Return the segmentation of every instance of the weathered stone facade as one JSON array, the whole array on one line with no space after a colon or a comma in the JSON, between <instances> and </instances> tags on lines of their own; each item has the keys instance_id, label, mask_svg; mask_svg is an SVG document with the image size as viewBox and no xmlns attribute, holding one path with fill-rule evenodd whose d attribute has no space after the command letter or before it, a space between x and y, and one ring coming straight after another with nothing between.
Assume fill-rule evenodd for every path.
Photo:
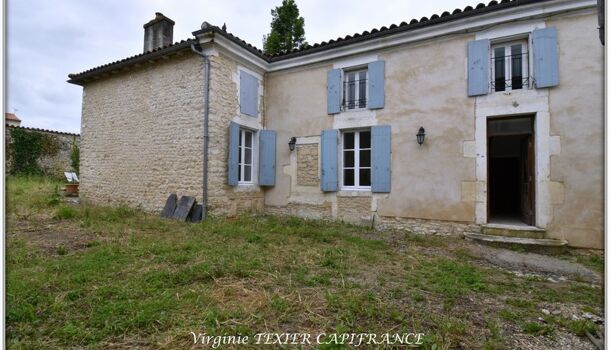
<instances>
[{"instance_id":1,"label":"weathered stone facade","mask_svg":"<svg viewBox=\"0 0 610 350\"><path fill-rule=\"evenodd\" d=\"M210 102L209 133L210 137L209 148L209 170L208 211L209 215L218 216L233 216L244 211L261 211L264 206L264 193L258 185L245 185L231 186L227 185L228 133L229 123L233 120L242 118L249 121L256 119L248 116L241 116L239 112L238 81L235 77L238 73L238 62L220 54L210 56ZM258 121L262 124L262 112Z\"/></svg>"},{"instance_id":2,"label":"weathered stone facade","mask_svg":"<svg viewBox=\"0 0 610 350\"><path fill-rule=\"evenodd\" d=\"M32 133L38 133L50 137L54 144L54 150L49 154L44 154L38 159L38 163L43 172L48 175L59 178L64 178L64 172L71 171L77 171L77 169L73 169L71 156L74 147L80 147L80 135L76 134L47 130L6 125L5 132L5 144L7 152L5 167L5 171L7 174L11 172L13 161L10 156L10 151L12 140L11 131L17 129Z\"/></svg>"},{"instance_id":3,"label":"weathered stone facade","mask_svg":"<svg viewBox=\"0 0 610 350\"><path fill-rule=\"evenodd\" d=\"M297 185L302 186L319 186L319 174L318 165L319 161L318 156L318 144L306 144L296 146L297 158Z\"/></svg>"},{"instance_id":4,"label":"weathered stone facade","mask_svg":"<svg viewBox=\"0 0 610 350\"><path fill-rule=\"evenodd\" d=\"M201 59L191 54L175 57L114 75L102 80L90 82L84 86L82 111L81 176L80 194L83 200L98 204L109 205L125 204L153 211L160 211L170 193L195 196L200 203L202 198L203 144L202 114L203 110L203 65Z\"/></svg>"}]
</instances>

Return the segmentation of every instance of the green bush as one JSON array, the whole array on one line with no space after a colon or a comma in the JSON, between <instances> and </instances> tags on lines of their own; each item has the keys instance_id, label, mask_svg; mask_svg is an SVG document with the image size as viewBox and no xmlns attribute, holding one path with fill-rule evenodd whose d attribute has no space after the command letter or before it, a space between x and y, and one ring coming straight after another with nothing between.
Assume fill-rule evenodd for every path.
<instances>
[{"instance_id":1,"label":"green bush","mask_svg":"<svg viewBox=\"0 0 610 350\"><path fill-rule=\"evenodd\" d=\"M8 149L8 154L12 165L11 174L34 175L41 175L43 172L38 163L38 159L45 154L51 156L59 153L59 144L54 136L37 132L31 132L15 128L10 128L11 140Z\"/></svg>"}]
</instances>

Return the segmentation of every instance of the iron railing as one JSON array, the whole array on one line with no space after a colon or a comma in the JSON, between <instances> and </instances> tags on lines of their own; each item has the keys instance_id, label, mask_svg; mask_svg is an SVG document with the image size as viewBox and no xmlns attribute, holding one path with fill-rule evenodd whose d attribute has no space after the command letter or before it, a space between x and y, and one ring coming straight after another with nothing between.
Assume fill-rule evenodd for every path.
<instances>
[{"instance_id":1,"label":"iron railing","mask_svg":"<svg viewBox=\"0 0 610 350\"><path fill-rule=\"evenodd\" d=\"M501 91L523 89L529 88L532 79L529 76L529 57L528 52L521 53L510 55L498 56L491 58L492 76L490 84L493 91ZM510 67L509 71L511 76L507 76L507 66Z\"/></svg>"},{"instance_id":2,"label":"iron railing","mask_svg":"<svg viewBox=\"0 0 610 350\"><path fill-rule=\"evenodd\" d=\"M343 85L343 98L341 106L343 110L347 110L358 109L367 107L367 79L357 79L350 81L345 81ZM354 98L357 94L359 98Z\"/></svg>"}]
</instances>

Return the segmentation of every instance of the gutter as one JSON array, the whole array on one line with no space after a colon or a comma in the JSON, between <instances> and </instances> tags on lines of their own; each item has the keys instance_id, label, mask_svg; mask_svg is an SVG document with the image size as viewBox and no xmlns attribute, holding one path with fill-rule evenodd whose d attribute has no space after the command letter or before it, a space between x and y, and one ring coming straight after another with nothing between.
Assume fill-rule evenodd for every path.
<instances>
[{"instance_id":1,"label":"gutter","mask_svg":"<svg viewBox=\"0 0 610 350\"><path fill-rule=\"evenodd\" d=\"M205 55L201 49L196 48L195 44L191 44L191 50L203 58L204 66L204 97L203 130L203 184L202 203L203 209L202 216L202 220L207 219L208 195L208 161L209 139L209 94L210 72L210 63L209 56Z\"/></svg>"}]
</instances>

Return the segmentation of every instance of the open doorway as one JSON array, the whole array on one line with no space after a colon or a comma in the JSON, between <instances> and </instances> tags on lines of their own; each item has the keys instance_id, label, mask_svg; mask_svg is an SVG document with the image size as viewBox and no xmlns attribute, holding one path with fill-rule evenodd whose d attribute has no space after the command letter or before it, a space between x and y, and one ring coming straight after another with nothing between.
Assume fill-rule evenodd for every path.
<instances>
[{"instance_id":1,"label":"open doorway","mask_svg":"<svg viewBox=\"0 0 610 350\"><path fill-rule=\"evenodd\" d=\"M533 117L529 116L521 117L499 118L489 119L487 127L488 143L488 219L489 223L516 225L528 225L533 226L535 222L534 213L535 204L534 173L534 144Z\"/></svg>"}]
</instances>

